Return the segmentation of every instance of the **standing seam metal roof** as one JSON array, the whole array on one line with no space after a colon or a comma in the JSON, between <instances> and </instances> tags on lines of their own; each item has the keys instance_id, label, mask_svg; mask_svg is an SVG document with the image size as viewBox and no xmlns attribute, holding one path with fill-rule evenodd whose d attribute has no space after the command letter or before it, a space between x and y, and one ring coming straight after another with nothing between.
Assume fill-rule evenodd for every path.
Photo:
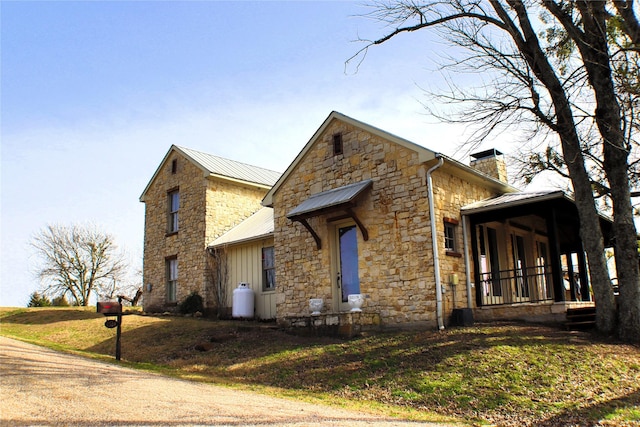
<instances>
[{"instance_id":1,"label":"standing seam metal roof","mask_svg":"<svg viewBox=\"0 0 640 427\"><path fill-rule=\"evenodd\" d=\"M347 185L312 195L287 214L287 218L291 218L300 215L306 214L329 207L339 205L350 202L354 199L364 190L372 184L372 180L366 180L360 182Z\"/></svg>"},{"instance_id":2,"label":"standing seam metal roof","mask_svg":"<svg viewBox=\"0 0 640 427\"><path fill-rule=\"evenodd\" d=\"M187 148L175 146L182 152L196 162L203 168L213 174L240 180L269 186L273 186L282 174L274 171L236 161L223 158Z\"/></svg>"}]
</instances>

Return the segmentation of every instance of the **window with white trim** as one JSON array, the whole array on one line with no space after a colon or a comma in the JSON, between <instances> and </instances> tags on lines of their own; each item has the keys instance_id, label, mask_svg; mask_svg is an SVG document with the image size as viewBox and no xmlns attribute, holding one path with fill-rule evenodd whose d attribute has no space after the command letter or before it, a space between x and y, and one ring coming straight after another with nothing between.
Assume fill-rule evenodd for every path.
<instances>
[{"instance_id":1,"label":"window with white trim","mask_svg":"<svg viewBox=\"0 0 640 427\"><path fill-rule=\"evenodd\" d=\"M446 252L456 253L459 251L457 246L457 230L459 222L455 219L449 218L444 218L444 244Z\"/></svg>"},{"instance_id":2,"label":"window with white trim","mask_svg":"<svg viewBox=\"0 0 640 427\"><path fill-rule=\"evenodd\" d=\"M262 287L263 291L270 291L275 290L275 269L274 250L274 246L262 248L262 257L263 279L263 283Z\"/></svg>"},{"instance_id":3,"label":"window with white trim","mask_svg":"<svg viewBox=\"0 0 640 427\"><path fill-rule=\"evenodd\" d=\"M168 226L167 233L174 233L178 232L178 213L180 202L180 197L178 189L168 192Z\"/></svg>"},{"instance_id":4,"label":"window with white trim","mask_svg":"<svg viewBox=\"0 0 640 427\"><path fill-rule=\"evenodd\" d=\"M178 261L176 257L166 259L166 303L173 303L177 302L177 292L178 270Z\"/></svg>"}]
</instances>

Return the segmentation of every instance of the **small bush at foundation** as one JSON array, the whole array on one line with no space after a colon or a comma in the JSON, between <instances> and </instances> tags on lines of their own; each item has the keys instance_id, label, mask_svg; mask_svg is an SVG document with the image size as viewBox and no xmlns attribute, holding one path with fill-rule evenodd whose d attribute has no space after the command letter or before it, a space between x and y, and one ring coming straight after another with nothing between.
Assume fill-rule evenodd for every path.
<instances>
[{"instance_id":1,"label":"small bush at foundation","mask_svg":"<svg viewBox=\"0 0 640 427\"><path fill-rule=\"evenodd\" d=\"M203 298L196 292L194 292L187 297L186 297L184 301L180 303L178 307L178 311L182 314L194 314L197 312L203 313L204 308L203 303Z\"/></svg>"}]
</instances>

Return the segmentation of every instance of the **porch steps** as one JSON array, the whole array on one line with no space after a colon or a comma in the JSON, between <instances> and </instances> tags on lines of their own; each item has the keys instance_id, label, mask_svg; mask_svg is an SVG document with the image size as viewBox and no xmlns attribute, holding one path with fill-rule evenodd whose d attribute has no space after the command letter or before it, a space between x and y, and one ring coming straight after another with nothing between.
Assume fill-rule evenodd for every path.
<instances>
[{"instance_id":1,"label":"porch steps","mask_svg":"<svg viewBox=\"0 0 640 427\"><path fill-rule=\"evenodd\" d=\"M566 318L565 327L569 330L574 330L579 329L581 330L594 328L596 324L596 311L595 307L582 307L580 308L568 308L566 314Z\"/></svg>"}]
</instances>

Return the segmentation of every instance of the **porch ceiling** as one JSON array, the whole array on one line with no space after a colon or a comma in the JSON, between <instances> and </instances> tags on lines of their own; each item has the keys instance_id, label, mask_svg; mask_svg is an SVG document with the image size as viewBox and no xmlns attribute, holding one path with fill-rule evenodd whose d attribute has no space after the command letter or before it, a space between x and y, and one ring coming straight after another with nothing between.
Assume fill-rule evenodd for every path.
<instances>
[{"instance_id":1,"label":"porch ceiling","mask_svg":"<svg viewBox=\"0 0 640 427\"><path fill-rule=\"evenodd\" d=\"M547 219L552 215L558 227L558 236L562 247L573 248L580 243L580 222L577 208L573 199L563 191L550 191L548 192L526 192L506 194L467 205L461 209L461 214L469 217L474 224L480 224L494 221L503 222L509 219L533 215ZM606 244L611 244L612 230L612 220L600 214L600 222Z\"/></svg>"}]
</instances>

